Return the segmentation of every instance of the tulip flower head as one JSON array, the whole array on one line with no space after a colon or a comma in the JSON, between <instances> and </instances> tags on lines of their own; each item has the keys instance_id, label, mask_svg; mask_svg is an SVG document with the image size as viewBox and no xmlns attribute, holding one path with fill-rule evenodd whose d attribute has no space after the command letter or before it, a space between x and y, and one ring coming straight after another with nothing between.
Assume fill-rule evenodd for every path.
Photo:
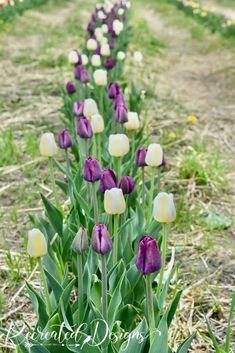
<instances>
[{"instance_id":1,"label":"tulip flower head","mask_svg":"<svg viewBox=\"0 0 235 353\"><path fill-rule=\"evenodd\" d=\"M128 120L124 125L127 130L132 131L138 130L140 127L140 123L138 115L136 112L128 112Z\"/></svg>"},{"instance_id":2,"label":"tulip flower head","mask_svg":"<svg viewBox=\"0 0 235 353\"><path fill-rule=\"evenodd\" d=\"M130 176L123 176L122 178L121 176L120 182L119 180L118 186L121 190L122 188L123 194L128 194L132 193L135 187L135 183L132 177Z\"/></svg>"},{"instance_id":3,"label":"tulip flower head","mask_svg":"<svg viewBox=\"0 0 235 353\"><path fill-rule=\"evenodd\" d=\"M122 123L127 123L128 121L128 112L126 106L122 104L118 105L115 111L115 120L119 123L124 124Z\"/></svg>"},{"instance_id":4,"label":"tulip flower head","mask_svg":"<svg viewBox=\"0 0 235 353\"><path fill-rule=\"evenodd\" d=\"M83 116L79 118L77 124L77 134L82 138L87 139L92 137L93 135L93 133L90 122L87 118Z\"/></svg>"},{"instance_id":5,"label":"tulip flower head","mask_svg":"<svg viewBox=\"0 0 235 353\"><path fill-rule=\"evenodd\" d=\"M117 54L117 59L118 61L122 61L125 60L126 56L124 52L123 51L119 51Z\"/></svg>"},{"instance_id":6,"label":"tulip flower head","mask_svg":"<svg viewBox=\"0 0 235 353\"><path fill-rule=\"evenodd\" d=\"M78 116L78 117L83 115L84 103L83 101L76 101L78 102L74 102L73 109L73 114L77 116Z\"/></svg>"},{"instance_id":7,"label":"tulip flower head","mask_svg":"<svg viewBox=\"0 0 235 353\"><path fill-rule=\"evenodd\" d=\"M88 38L87 45L87 49L91 51L93 51L97 48L97 44L98 45L96 40L92 38L90 38L89 40Z\"/></svg>"},{"instance_id":8,"label":"tulip flower head","mask_svg":"<svg viewBox=\"0 0 235 353\"><path fill-rule=\"evenodd\" d=\"M96 54L94 54L91 58L91 62L92 66L97 67L101 66L101 60L100 55Z\"/></svg>"},{"instance_id":9,"label":"tulip flower head","mask_svg":"<svg viewBox=\"0 0 235 353\"><path fill-rule=\"evenodd\" d=\"M147 166L146 161L145 162L147 151L148 149L144 147L140 148L136 151L136 157L135 162L136 160L136 166L139 167L143 167Z\"/></svg>"},{"instance_id":10,"label":"tulip flower head","mask_svg":"<svg viewBox=\"0 0 235 353\"><path fill-rule=\"evenodd\" d=\"M120 87L118 83L114 82L113 82L109 84L108 90L108 94L110 99L115 99L118 94L120 94Z\"/></svg>"},{"instance_id":11,"label":"tulip flower head","mask_svg":"<svg viewBox=\"0 0 235 353\"><path fill-rule=\"evenodd\" d=\"M84 104L83 113L86 118L89 119L94 115L99 114L98 108L96 103L95 100L94 100L90 98L86 99L85 98Z\"/></svg>"},{"instance_id":12,"label":"tulip flower head","mask_svg":"<svg viewBox=\"0 0 235 353\"><path fill-rule=\"evenodd\" d=\"M102 69L98 69L93 73L93 77L96 85L99 86L106 86L107 84L107 71Z\"/></svg>"},{"instance_id":13,"label":"tulip flower head","mask_svg":"<svg viewBox=\"0 0 235 353\"><path fill-rule=\"evenodd\" d=\"M113 170L111 169L106 169L102 171L100 181L100 186L99 190L103 193L107 190L118 187L117 186L117 179L115 174Z\"/></svg>"},{"instance_id":14,"label":"tulip flower head","mask_svg":"<svg viewBox=\"0 0 235 353\"><path fill-rule=\"evenodd\" d=\"M38 258L36 257L41 257L47 254L47 242L43 233L38 229L33 229L28 232L28 240L27 251L30 256L33 257Z\"/></svg>"},{"instance_id":15,"label":"tulip flower head","mask_svg":"<svg viewBox=\"0 0 235 353\"><path fill-rule=\"evenodd\" d=\"M116 157L121 157L127 154L129 151L130 146L129 145L129 141L128 137L124 134L113 134L109 136L109 144L108 149L111 156Z\"/></svg>"},{"instance_id":16,"label":"tulip flower head","mask_svg":"<svg viewBox=\"0 0 235 353\"><path fill-rule=\"evenodd\" d=\"M76 252L81 254L82 253L87 250L89 245L88 244L88 238L86 229L82 226L77 233L72 243L72 249Z\"/></svg>"},{"instance_id":17,"label":"tulip flower head","mask_svg":"<svg viewBox=\"0 0 235 353\"><path fill-rule=\"evenodd\" d=\"M176 211L175 207L173 194L164 192L160 192L156 197L154 200L153 215L156 220L160 223L165 223L167 224L173 222L176 218Z\"/></svg>"},{"instance_id":18,"label":"tulip flower head","mask_svg":"<svg viewBox=\"0 0 235 353\"><path fill-rule=\"evenodd\" d=\"M102 172L101 166L100 165L98 161L93 157L89 157L85 160L84 165L83 175L85 180L89 182L94 182L100 180Z\"/></svg>"},{"instance_id":19,"label":"tulip flower head","mask_svg":"<svg viewBox=\"0 0 235 353\"><path fill-rule=\"evenodd\" d=\"M112 58L108 58L105 63L105 65L106 69L110 70L111 69L115 66L115 60Z\"/></svg>"},{"instance_id":20,"label":"tulip flower head","mask_svg":"<svg viewBox=\"0 0 235 353\"><path fill-rule=\"evenodd\" d=\"M87 65L89 60L88 59L87 55L86 54L82 54L81 57L82 65L85 66Z\"/></svg>"},{"instance_id":21,"label":"tulip flower head","mask_svg":"<svg viewBox=\"0 0 235 353\"><path fill-rule=\"evenodd\" d=\"M91 123L92 129L94 134L100 133L104 131L104 122L103 118L100 114L96 114L91 116Z\"/></svg>"},{"instance_id":22,"label":"tulip flower head","mask_svg":"<svg viewBox=\"0 0 235 353\"><path fill-rule=\"evenodd\" d=\"M69 63L74 65L79 64L81 64L81 56L77 50L72 50L69 54L68 59Z\"/></svg>"},{"instance_id":23,"label":"tulip flower head","mask_svg":"<svg viewBox=\"0 0 235 353\"><path fill-rule=\"evenodd\" d=\"M94 251L99 254L104 255L108 253L112 250L113 245L112 244L112 240L108 231L105 225L99 223L94 226L92 234L92 246Z\"/></svg>"},{"instance_id":24,"label":"tulip flower head","mask_svg":"<svg viewBox=\"0 0 235 353\"><path fill-rule=\"evenodd\" d=\"M114 215L118 215L124 213L126 209L126 204L122 189L118 188L113 188L109 190L107 190L105 191L104 200L104 205L105 211L107 214Z\"/></svg>"},{"instance_id":25,"label":"tulip flower head","mask_svg":"<svg viewBox=\"0 0 235 353\"><path fill-rule=\"evenodd\" d=\"M70 134L69 129L65 128L63 129L59 132L59 147L62 149L66 149L72 146L72 139Z\"/></svg>"},{"instance_id":26,"label":"tulip flower head","mask_svg":"<svg viewBox=\"0 0 235 353\"><path fill-rule=\"evenodd\" d=\"M163 152L162 148L160 144L159 144L154 143L149 145L145 160L148 166L155 167L161 166L163 161Z\"/></svg>"},{"instance_id":27,"label":"tulip flower head","mask_svg":"<svg viewBox=\"0 0 235 353\"><path fill-rule=\"evenodd\" d=\"M66 87L67 93L71 95L72 94L76 92L76 86L72 81L68 81L66 85Z\"/></svg>"},{"instance_id":28,"label":"tulip flower head","mask_svg":"<svg viewBox=\"0 0 235 353\"><path fill-rule=\"evenodd\" d=\"M106 57L110 56L111 52L110 49L109 44L105 44L101 45L101 55Z\"/></svg>"},{"instance_id":29,"label":"tulip flower head","mask_svg":"<svg viewBox=\"0 0 235 353\"><path fill-rule=\"evenodd\" d=\"M117 19L116 18L113 22L113 29L116 35L118 35L122 32L124 27L122 22Z\"/></svg>"},{"instance_id":30,"label":"tulip flower head","mask_svg":"<svg viewBox=\"0 0 235 353\"><path fill-rule=\"evenodd\" d=\"M45 133L41 136L40 143L40 154L44 157L52 157L56 155L58 150L57 145L55 141L55 137L54 137L53 133Z\"/></svg>"},{"instance_id":31,"label":"tulip flower head","mask_svg":"<svg viewBox=\"0 0 235 353\"><path fill-rule=\"evenodd\" d=\"M143 274L146 275L160 270L162 265L161 256L156 239L155 239L148 235L141 237L139 244L139 249L138 254L136 260L136 266L139 271Z\"/></svg>"}]
</instances>

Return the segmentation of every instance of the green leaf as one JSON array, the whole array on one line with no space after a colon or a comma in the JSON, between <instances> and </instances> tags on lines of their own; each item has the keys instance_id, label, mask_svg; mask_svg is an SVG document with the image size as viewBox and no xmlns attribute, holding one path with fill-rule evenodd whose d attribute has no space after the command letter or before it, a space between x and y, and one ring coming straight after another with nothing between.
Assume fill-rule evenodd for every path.
<instances>
[{"instance_id":1,"label":"green leaf","mask_svg":"<svg viewBox=\"0 0 235 353\"><path fill-rule=\"evenodd\" d=\"M217 341L215 336L214 335L210 324L208 320L206 320L208 331L210 337L213 344L213 346L215 350L216 353L221 353L221 349Z\"/></svg>"},{"instance_id":2,"label":"green leaf","mask_svg":"<svg viewBox=\"0 0 235 353\"><path fill-rule=\"evenodd\" d=\"M154 353L159 352L164 353L168 353L168 331L167 316L167 312L162 318L158 326L155 338L151 347L149 353Z\"/></svg>"},{"instance_id":3,"label":"green leaf","mask_svg":"<svg viewBox=\"0 0 235 353\"><path fill-rule=\"evenodd\" d=\"M73 352L78 353L85 353L83 352L90 353L101 353L100 349L96 345L96 343L92 340L91 336L89 336L81 332L80 331L76 341L75 338L70 338L66 343L68 349Z\"/></svg>"},{"instance_id":4,"label":"green leaf","mask_svg":"<svg viewBox=\"0 0 235 353\"><path fill-rule=\"evenodd\" d=\"M41 196L42 200L47 212L47 215L56 233L58 233L62 238L63 236L63 218L61 213L45 196L41 194Z\"/></svg>"},{"instance_id":5,"label":"green leaf","mask_svg":"<svg viewBox=\"0 0 235 353\"><path fill-rule=\"evenodd\" d=\"M230 341L231 337L230 339L231 333L231 323L233 319L233 317L235 310L235 293L234 293L232 298L232 302L231 305L229 318L228 322L228 326L226 334L226 340L225 349L226 353L229 353L230 351Z\"/></svg>"},{"instance_id":6,"label":"green leaf","mask_svg":"<svg viewBox=\"0 0 235 353\"><path fill-rule=\"evenodd\" d=\"M146 343L146 335L148 331L146 320L144 319L136 328L136 329L131 332L129 336L133 338L130 341L128 340L123 343L119 351L121 353L121 352L130 353L142 353L144 350ZM154 353L158 353L159 352L154 352ZM161 353L163 352L158 351Z\"/></svg>"},{"instance_id":7,"label":"green leaf","mask_svg":"<svg viewBox=\"0 0 235 353\"><path fill-rule=\"evenodd\" d=\"M138 315L138 311L137 310L134 306L130 304L126 304L124 307L119 310L115 319L121 322L121 326L128 332L130 331L132 327L135 322L136 316Z\"/></svg>"},{"instance_id":8,"label":"green leaf","mask_svg":"<svg viewBox=\"0 0 235 353\"><path fill-rule=\"evenodd\" d=\"M177 352L175 353L187 353L191 345L191 344L194 339L196 335L196 333L193 334L189 337L181 344L177 350Z\"/></svg>"},{"instance_id":9,"label":"green leaf","mask_svg":"<svg viewBox=\"0 0 235 353\"><path fill-rule=\"evenodd\" d=\"M35 311L37 315L38 319L38 320L37 326L41 326L39 327L44 328L48 321L48 315L46 309L46 305L42 298L41 297L28 282L26 282L26 286Z\"/></svg>"},{"instance_id":10,"label":"green leaf","mask_svg":"<svg viewBox=\"0 0 235 353\"><path fill-rule=\"evenodd\" d=\"M109 304L108 313L108 322L110 330L111 330L113 325L115 321L116 314L122 301L122 294L121 296L122 286L123 282L126 275L126 271L124 271L114 291L111 299Z\"/></svg>"},{"instance_id":11,"label":"green leaf","mask_svg":"<svg viewBox=\"0 0 235 353\"><path fill-rule=\"evenodd\" d=\"M55 297L56 301L59 302L61 296L63 291L63 289L59 282L45 269L45 273L49 283L51 287Z\"/></svg>"},{"instance_id":12,"label":"green leaf","mask_svg":"<svg viewBox=\"0 0 235 353\"><path fill-rule=\"evenodd\" d=\"M183 291L181 290L182 291L178 291L173 300L167 311L167 322L169 328L173 319L179 303L181 296Z\"/></svg>"}]
</instances>

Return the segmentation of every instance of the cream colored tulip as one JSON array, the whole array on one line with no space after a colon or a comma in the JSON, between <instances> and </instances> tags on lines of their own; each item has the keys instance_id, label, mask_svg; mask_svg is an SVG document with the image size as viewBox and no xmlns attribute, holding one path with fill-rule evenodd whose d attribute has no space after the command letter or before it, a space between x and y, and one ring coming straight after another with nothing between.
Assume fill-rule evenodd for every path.
<instances>
[{"instance_id":1,"label":"cream colored tulip","mask_svg":"<svg viewBox=\"0 0 235 353\"><path fill-rule=\"evenodd\" d=\"M163 153L162 146L159 144L153 143L148 146L148 149L145 160L147 165L153 167L157 167L161 165L163 161Z\"/></svg>"},{"instance_id":2,"label":"cream colored tulip","mask_svg":"<svg viewBox=\"0 0 235 353\"><path fill-rule=\"evenodd\" d=\"M124 27L122 22L117 19L116 18L113 22L113 29L116 35L118 35L122 32Z\"/></svg>"},{"instance_id":3,"label":"cream colored tulip","mask_svg":"<svg viewBox=\"0 0 235 353\"><path fill-rule=\"evenodd\" d=\"M101 45L105 45L108 44L108 38L104 37L103 37L100 42Z\"/></svg>"},{"instance_id":4,"label":"cream colored tulip","mask_svg":"<svg viewBox=\"0 0 235 353\"><path fill-rule=\"evenodd\" d=\"M101 66L101 60L100 55L96 54L94 54L91 59L91 62L92 66L97 67Z\"/></svg>"},{"instance_id":5,"label":"cream colored tulip","mask_svg":"<svg viewBox=\"0 0 235 353\"><path fill-rule=\"evenodd\" d=\"M156 197L154 200L153 215L154 218L160 223L170 223L174 221L176 217L176 211L175 207L173 194L169 194L165 192L160 192Z\"/></svg>"},{"instance_id":6,"label":"cream colored tulip","mask_svg":"<svg viewBox=\"0 0 235 353\"><path fill-rule=\"evenodd\" d=\"M104 34L108 33L109 29L108 30L108 25L107 24L103 24L101 28L102 28L103 33L106 33Z\"/></svg>"},{"instance_id":7,"label":"cream colored tulip","mask_svg":"<svg viewBox=\"0 0 235 353\"><path fill-rule=\"evenodd\" d=\"M56 145L55 139L53 133L45 133L41 136L40 143L40 154L44 157L52 157L56 155L58 150L57 143Z\"/></svg>"},{"instance_id":8,"label":"cream colored tulip","mask_svg":"<svg viewBox=\"0 0 235 353\"><path fill-rule=\"evenodd\" d=\"M93 133L98 134L96 133L100 133L104 131L104 122L103 118L100 114L96 114L91 116L91 124Z\"/></svg>"},{"instance_id":9,"label":"cream colored tulip","mask_svg":"<svg viewBox=\"0 0 235 353\"><path fill-rule=\"evenodd\" d=\"M109 144L108 149L111 156L116 157L121 157L127 154L129 151L130 146L129 145L129 141L128 137L124 134L114 134L109 136Z\"/></svg>"},{"instance_id":10,"label":"cream colored tulip","mask_svg":"<svg viewBox=\"0 0 235 353\"><path fill-rule=\"evenodd\" d=\"M32 257L41 257L47 254L47 243L44 234L38 229L33 229L28 232L28 241L27 250L28 254Z\"/></svg>"},{"instance_id":11,"label":"cream colored tulip","mask_svg":"<svg viewBox=\"0 0 235 353\"><path fill-rule=\"evenodd\" d=\"M111 188L113 189L107 190L105 191L104 200L104 205L105 211L107 214L114 215L118 215L124 213L126 209L126 204L122 189L116 188Z\"/></svg>"},{"instance_id":12,"label":"cream colored tulip","mask_svg":"<svg viewBox=\"0 0 235 353\"><path fill-rule=\"evenodd\" d=\"M118 15L121 16L123 15L125 11L123 10L125 9L121 8L118 10Z\"/></svg>"},{"instance_id":13,"label":"cream colored tulip","mask_svg":"<svg viewBox=\"0 0 235 353\"><path fill-rule=\"evenodd\" d=\"M96 85L99 86L106 86L107 84L107 71L102 69L100 69L96 70L93 74L93 77Z\"/></svg>"},{"instance_id":14,"label":"cream colored tulip","mask_svg":"<svg viewBox=\"0 0 235 353\"><path fill-rule=\"evenodd\" d=\"M87 49L93 51L97 48L98 45L96 40L92 38L90 38L89 40L88 38L87 45Z\"/></svg>"},{"instance_id":15,"label":"cream colored tulip","mask_svg":"<svg viewBox=\"0 0 235 353\"><path fill-rule=\"evenodd\" d=\"M109 44L103 44L101 47L101 55L104 56L110 56L110 49Z\"/></svg>"},{"instance_id":16,"label":"cream colored tulip","mask_svg":"<svg viewBox=\"0 0 235 353\"><path fill-rule=\"evenodd\" d=\"M101 10L99 11L98 12L98 18L102 20L106 18L106 17L105 13Z\"/></svg>"},{"instance_id":17,"label":"cream colored tulip","mask_svg":"<svg viewBox=\"0 0 235 353\"><path fill-rule=\"evenodd\" d=\"M140 123L138 115L136 112L128 112L128 123L127 121L124 125L126 129L131 131L138 130L140 127Z\"/></svg>"},{"instance_id":18,"label":"cream colored tulip","mask_svg":"<svg viewBox=\"0 0 235 353\"><path fill-rule=\"evenodd\" d=\"M94 99L88 98L89 99L85 99L84 103L83 112L84 116L88 119L91 119L92 116L98 114L99 114L98 108L96 103Z\"/></svg>"},{"instance_id":19,"label":"cream colored tulip","mask_svg":"<svg viewBox=\"0 0 235 353\"><path fill-rule=\"evenodd\" d=\"M88 59L87 55L86 54L82 54L81 57L82 63L85 67L87 65L89 60Z\"/></svg>"},{"instance_id":20,"label":"cream colored tulip","mask_svg":"<svg viewBox=\"0 0 235 353\"><path fill-rule=\"evenodd\" d=\"M119 61L123 61L124 60L126 56L124 52L123 51L119 51L117 54L117 60Z\"/></svg>"},{"instance_id":21,"label":"cream colored tulip","mask_svg":"<svg viewBox=\"0 0 235 353\"><path fill-rule=\"evenodd\" d=\"M78 63L79 60L78 53L76 50L73 50L69 53L68 58L69 63L74 65Z\"/></svg>"}]
</instances>

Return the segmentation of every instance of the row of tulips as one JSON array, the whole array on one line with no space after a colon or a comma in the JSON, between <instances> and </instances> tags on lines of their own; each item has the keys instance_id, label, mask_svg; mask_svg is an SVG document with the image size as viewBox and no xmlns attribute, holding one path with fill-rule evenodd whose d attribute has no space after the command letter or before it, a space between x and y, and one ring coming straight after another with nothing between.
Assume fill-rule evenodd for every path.
<instances>
[{"instance_id":1,"label":"row of tulips","mask_svg":"<svg viewBox=\"0 0 235 353\"><path fill-rule=\"evenodd\" d=\"M230 17L230 15L223 14L218 13L218 10L213 10L213 5L209 6L202 5L200 1L196 0L170 0L170 2L173 2L177 7L181 9L186 13L196 18L210 28L213 32L220 31L223 35L228 36L235 36L235 18Z\"/></svg>"},{"instance_id":2,"label":"row of tulips","mask_svg":"<svg viewBox=\"0 0 235 353\"><path fill-rule=\"evenodd\" d=\"M48 161L54 202L41 194L46 213L31 218L35 228L29 231L27 252L31 257L37 259L41 277L42 288L39 292L28 282L27 287L37 318L36 327L21 331L17 325L10 338L16 345L19 352L63 352L114 353L123 351L128 352L173 353L168 341L168 332L176 311L182 291L171 292L172 301L168 297L168 292L176 277L176 268L172 261L166 266L170 225L176 219L176 211L172 194L160 190L166 164L162 146L156 143L151 143L144 133L144 122L141 118L141 108L144 102L144 93L138 91L132 82L127 88L116 81L121 79L130 35L129 15L130 1L121 0L114 3L108 0L103 4L97 5L88 24L86 42L83 50L71 50L68 61L74 66L74 79L67 84L63 96L63 128L59 133L58 143L62 153L61 159L57 161L58 148L54 135L50 132L43 134L40 143L40 152ZM177 353L187 353L194 335L185 340L177 349ZM136 52L133 57L137 65L141 65L142 57L141 52ZM62 174L65 178L55 179L55 171Z\"/></svg>"}]
</instances>

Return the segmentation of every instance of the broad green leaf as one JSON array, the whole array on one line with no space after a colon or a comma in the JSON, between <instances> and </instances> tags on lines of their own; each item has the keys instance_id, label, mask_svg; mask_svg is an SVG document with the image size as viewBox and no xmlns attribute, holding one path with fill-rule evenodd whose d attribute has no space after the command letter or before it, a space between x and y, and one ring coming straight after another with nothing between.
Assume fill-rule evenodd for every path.
<instances>
[{"instance_id":1,"label":"broad green leaf","mask_svg":"<svg viewBox=\"0 0 235 353\"><path fill-rule=\"evenodd\" d=\"M235 310L235 294L234 292L232 299L232 301L230 311L228 323L228 326L226 334L226 340L225 349L226 353L229 353L230 351L231 329L231 322L232 322Z\"/></svg>"},{"instance_id":2,"label":"broad green leaf","mask_svg":"<svg viewBox=\"0 0 235 353\"><path fill-rule=\"evenodd\" d=\"M41 197L47 212L47 215L56 233L58 233L62 238L63 236L63 218L61 212L50 202L48 198L41 194Z\"/></svg>"},{"instance_id":3,"label":"broad green leaf","mask_svg":"<svg viewBox=\"0 0 235 353\"><path fill-rule=\"evenodd\" d=\"M149 353L154 353L159 352L164 353L168 353L168 331L167 318L167 314L163 314L165 315L162 317L157 329L156 335L150 350Z\"/></svg>"},{"instance_id":4,"label":"broad green leaf","mask_svg":"<svg viewBox=\"0 0 235 353\"><path fill-rule=\"evenodd\" d=\"M180 291L178 291L173 300L167 311L167 322L169 328L174 317L176 311L182 294L182 290Z\"/></svg>"},{"instance_id":5,"label":"broad green leaf","mask_svg":"<svg viewBox=\"0 0 235 353\"><path fill-rule=\"evenodd\" d=\"M196 335L196 333L195 333L189 337L181 344L177 350L177 352L175 353L187 353L190 347L192 342L194 339Z\"/></svg>"},{"instance_id":6,"label":"broad green leaf","mask_svg":"<svg viewBox=\"0 0 235 353\"><path fill-rule=\"evenodd\" d=\"M146 344L146 335L148 331L148 327L145 318L136 328L136 329L132 331L130 336L132 337L130 341L125 341L122 345L119 351L119 353L125 352L126 353L144 353L144 349ZM156 352L153 353L157 353L157 350Z\"/></svg>"},{"instance_id":7,"label":"broad green leaf","mask_svg":"<svg viewBox=\"0 0 235 353\"><path fill-rule=\"evenodd\" d=\"M109 304L108 313L108 322L110 329L111 330L114 323L115 322L116 314L122 301L122 294L121 296L123 282L126 275L126 272L124 271L113 293Z\"/></svg>"},{"instance_id":8,"label":"broad green leaf","mask_svg":"<svg viewBox=\"0 0 235 353\"><path fill-rule=\"evenodd\" d=\"M57 302L59 302L61 296L63 291L63 289L59 282L45 269L45 273L51 288L52 288L53 293Z\"/></svg>"},{"instance_id":9,"label":"broad green leaf","mask_svg":"<svg viewBox=\"0 0 235 353\"><path fill-rule=\"evenodd\" d=\"M28 282L26 282L26 286L31 300L35 311L37 315L38 319L38 321L37 325L41 327L42 329L46 325L48 320L48 316L45 303L41 297Z\"/></svg>"}]
</instances>

